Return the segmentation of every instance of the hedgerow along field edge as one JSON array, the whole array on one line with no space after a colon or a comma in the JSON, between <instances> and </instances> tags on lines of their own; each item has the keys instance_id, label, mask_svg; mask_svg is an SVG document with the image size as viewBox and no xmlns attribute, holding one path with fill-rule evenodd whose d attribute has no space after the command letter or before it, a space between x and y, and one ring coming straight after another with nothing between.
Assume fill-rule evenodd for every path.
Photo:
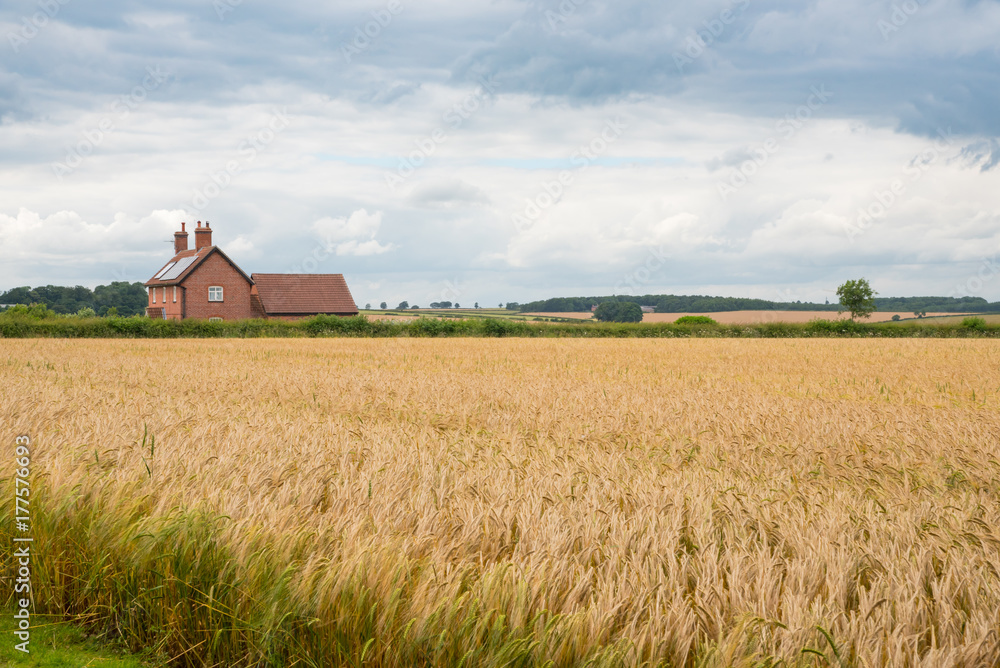
<instances>
[{"instance_id":1,"label":"hedgerow along field edge","mask_svg":"<svg viewBox=\"0 0 1000 668\"><path fill-rule=\"evenodd\" d=\"M966 316L958 320L932 319L895 322L877 322L819 319L808 322L784 322L776 313L772 319L762 311L763 322L730 324L624 323L563 320L559 322L537 322L517 321L507 318L457 318L417 317L398 320L383 320L361 316L354 317L320 316L292 321L270 319L221 321L152 319L144 317L114 317L96 318L64 316L37 319L0 313L0 339L39 338L276 338L333 337L379 338L400 337L425 338L454 337L498 338L507 337L534 338L840 338L1000 338L1000 324L978 316Z\"/></svg>"}]
</instances>

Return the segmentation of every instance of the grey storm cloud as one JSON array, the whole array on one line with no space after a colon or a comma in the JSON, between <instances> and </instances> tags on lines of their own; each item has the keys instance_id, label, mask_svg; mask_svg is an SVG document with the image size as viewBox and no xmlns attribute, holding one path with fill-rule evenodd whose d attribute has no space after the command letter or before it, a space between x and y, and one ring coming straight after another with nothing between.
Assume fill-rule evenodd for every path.
<instances>
[{"instance_id":1,"label":"grey storm cloud","mask_svg":"<svg viewBox=\"0 0 1000 668\"><path fill-rule=\"evenodd\" d=\"M229 0L144 3L124 0L96 3L51 1L61 8L40 33L5 60L0 76L0 101L4 115L42 114L37 94L60 96L71 106L76 95L113 94L131 87L147 65L159 65L175 74L172 99L225 103L239 88L275 80L336 97L346 96L373 104L391 104L431 79L465 85L485 74L502 78L506 91L567 98L581 104L634 95L687 96L718 108L768 115L778 114L809 86L824 83L837 91L838 114L891 117L902 131L931 136L943 125L962 133L1000 134L1000 56L992 43L1000 24L996 3L970 2L951 6L942 27L940 2L911 0L917 11L897 16L899 3L849 0L839 4L777 0L726 0L704 3L652 3L645 0L557 0L501 3L493 11L450 16L445 1L425 7L400 0L401 11L370 40L371 46L347 64L341 52L387 3L350 3L321 8L301 1L275 6ZM38 2L9 2L2 15L8 35L39 10ZM218 4L229 9L219 17Z\"/></svg>"}]
</instances>

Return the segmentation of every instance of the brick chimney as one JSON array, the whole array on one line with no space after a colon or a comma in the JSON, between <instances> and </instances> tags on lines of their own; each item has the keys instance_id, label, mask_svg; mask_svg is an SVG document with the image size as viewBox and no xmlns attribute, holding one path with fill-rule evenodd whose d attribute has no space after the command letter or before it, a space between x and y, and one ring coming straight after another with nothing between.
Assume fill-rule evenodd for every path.
<instances>
[{"instance_id":1,"label":"brick chimney","mask_svg":"<svg viewBox=\"0 0 1000 668\"><path fill-rule=\"evenodd\" d=\"M182 222L180 231L174 233L174 246L175 254L188 250L188 234L185 230L186 223Z\"/></svg>"},{"instance_id":2,"label":"brick chimney","mask_svg":"<svg viewBox=\"0 0 1000 668\"><path fill-rule=\"evenodd\" d=\"M195 249L199 250L204 247L212 246L212 233L207 220L203 228L201 221L197 221L197 228L195 231Z\"/></svg>"}]
</instances>

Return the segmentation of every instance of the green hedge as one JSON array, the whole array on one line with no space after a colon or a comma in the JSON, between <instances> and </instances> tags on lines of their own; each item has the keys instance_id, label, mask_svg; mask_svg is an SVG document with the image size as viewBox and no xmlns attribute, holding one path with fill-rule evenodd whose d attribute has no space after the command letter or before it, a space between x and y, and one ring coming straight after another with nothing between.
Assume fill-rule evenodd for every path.
<instances>
[{"instance_id":1,"label":"green hedge","mask_svg":"<svg viewBox=\"0 0 1000 668\"><path fill-rule=\"evenodd\" d=\"M690 315L677 318L673 323L677 325L712 325L719 324L715 320L707 316L697 316Z\"/></svg>"},{"instance_id":2,"label":"green hedge","mask_svg":"<svg viewBox=\"0 0 1000 668\"><path fill-rule=\"evenodd\" d=\"M1000 325L986 323L981 319L968 319L962 323L904 322L864 323L848 321L815 320L808 323L786 323L782 322L740 325L655 323L600 323L587 321L576 323L534 323L487 318L456 320L421 317L405 322L369 320L363 316L349 317L321 316L295 321L267 320L249 320L214 322L203 320L157 320L141 317L80 318L70 317L38 319L0 315L0 338L250 338L273 337L562 337L585 338L783 338L816 337L898 338L907 337L967 338L1000 337Z\"/></svg>"}]
</instances>

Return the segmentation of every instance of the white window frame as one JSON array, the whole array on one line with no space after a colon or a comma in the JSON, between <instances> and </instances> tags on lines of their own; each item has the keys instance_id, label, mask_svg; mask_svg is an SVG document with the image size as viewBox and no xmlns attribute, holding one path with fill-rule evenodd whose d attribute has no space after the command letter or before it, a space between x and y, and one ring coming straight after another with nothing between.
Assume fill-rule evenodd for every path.
<instances>
[{"instance_id":1,"label":"white window frame","mask_svg":"<svg viewBox=\"0 0 1000 668\"><path fill-rule=\"evenodd\" d=\"M177 286L173 286L173 302L176 303L177 301Z\"/></svg>"},{"instance_id":2,"label":"white window frame","mask_svg":"<svg viewBox=\"0 0 1000 668\"><path fill-rule=\"evenodd\" d=\"M167 297L166 286L165 286L162 288L163 292L163 303L166 304L167 302Z\"/></svg>"},{"instance_id":3,"label":"white window frame","mask_svg":"<svg viewBox=\"0 0 1000 668\"><path fill-rule=\"evenodd\" d=\"M151 298L151 302L152 304L156 304L156 292L155 287L151 287L150 290Z\"/></svg>"},{"instance_id":4,"label":"white window frame","mask_svg":"<svg viewBox=\"0 0 1000 668\"><path fill-rule=\"evenodd\" d=\"M208 291L208 302L224 302L224 292L222 286L209 286ZM213 291L218 290L218 298L213 298Z\"/></svg>"}]
</instances>

